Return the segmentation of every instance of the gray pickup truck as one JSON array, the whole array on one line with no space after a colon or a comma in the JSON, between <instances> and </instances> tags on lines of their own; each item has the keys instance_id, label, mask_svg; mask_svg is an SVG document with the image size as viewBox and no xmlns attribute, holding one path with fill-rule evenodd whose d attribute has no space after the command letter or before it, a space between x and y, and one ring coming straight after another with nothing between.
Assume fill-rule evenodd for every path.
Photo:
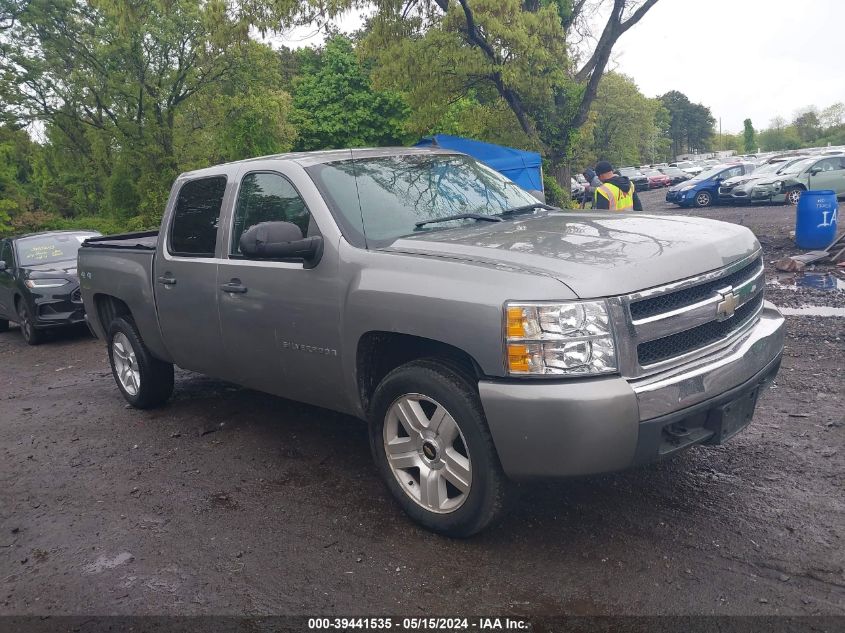
<instances>
[{"instance_id":1,"label":"gray pickup truck","mask_svg":"<svg viewBox=\"0 0 845 633\"><path fill-rule=\"evenodd\" d=\"M616 471L671 455L696 444L721 444L750 422L759 392L778 371L783 346L783 317L765 298L761 247L748 228L694 217L564 211L546 206L491 169L460 153L426 149L369 149L278 155L184 173L174 184L159 232L89 239L80 250L78 268L89 326L106 344L117 386L130 404L143 409L165 403L174 388L173 365L270 393L367 419L372 455L387 485L407 514L430 529L456 537L474 534L500 515L516 481Z\"/></svg>"}]
</instances>

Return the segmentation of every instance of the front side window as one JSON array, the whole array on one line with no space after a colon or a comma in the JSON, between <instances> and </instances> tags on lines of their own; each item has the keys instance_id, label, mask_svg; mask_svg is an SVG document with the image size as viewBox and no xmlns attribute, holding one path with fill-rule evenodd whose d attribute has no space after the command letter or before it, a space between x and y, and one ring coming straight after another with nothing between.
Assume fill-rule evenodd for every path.
<instances>
[{"instance_id":1,"label":"front side window","mask_svg":"<svg viewBox=\"0 0 845 633\"><path fill-rule=\"evenodd\" d=\"M242 233L251 227L262 222L277 221L289 222L298 226L305 237L309 237L309 228L313 234L316 229L311 227L311 215L305 203L291 183L284 177L279 174L266 172L258 172L245 175L242 180L235 209L230 253L236 255L240 254L239 242Z\"/></svg>"},{"instance_id":2,"label":"front side window","mask_svg":"<svg viewBox=\"0 0 845 633\"><path fill-rule=\"evenodd\" d=\"M499 173L468 156L443 154L405 154L334 162L312 166L307 169L332 209L348 240L357 246L382 247L403 236L452 228L466 224L468 220L456 220L417 227L415 223L460 214L497 215L509 209L538 203L536 198Z\"/></svg>"},{"instance_id":3,"label":"front side window","mask_svg":"<svg viewBox=\"0 0 845 633\"><path fill-rule=\"evenodd\" d=\"M189 257L214 257L220 213L226 186L226 177L218 176L189 181L182 186L178 195L169 237L169 250L171 254Z\"/></svg>"}]
</instances>

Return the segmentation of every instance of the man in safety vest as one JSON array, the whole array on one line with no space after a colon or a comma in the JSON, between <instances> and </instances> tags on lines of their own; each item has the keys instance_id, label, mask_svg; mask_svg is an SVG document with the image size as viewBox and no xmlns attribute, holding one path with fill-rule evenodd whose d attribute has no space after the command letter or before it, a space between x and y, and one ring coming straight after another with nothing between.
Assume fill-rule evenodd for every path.
<instances>
[{"instance_id":1,"label":"man in safety vest","mask_svg":"<svg viewBox=\"0 0 845 633\"><path fill-rule=\"evenodd\" d=\"M626 177L615 174L612 165L607 161L599 161L594 169L601 183L595 190L593 208L599 210L624 211L643 211L641 202L636 192L634 184Z\"/></svg>"}]
</instances>

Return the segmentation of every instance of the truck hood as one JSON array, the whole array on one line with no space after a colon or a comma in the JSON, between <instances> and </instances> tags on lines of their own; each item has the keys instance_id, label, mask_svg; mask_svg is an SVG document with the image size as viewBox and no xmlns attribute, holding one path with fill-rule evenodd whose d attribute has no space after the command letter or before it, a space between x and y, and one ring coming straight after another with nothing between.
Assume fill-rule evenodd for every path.
<instances>
[{"instance_id":1,"label":"truck hood","mask_svg":"<svg viewBox=\"0 0 845 633\"><path fill-rule=\"evenodd\" d=\"M382 251L454 259L483 264L514 268L529 273L554 277L566 285L580 298L604 297L629 293L668 283L720 268L752 254L760 247L753 233L745 227L702 218L683 216L662 216L628 213L584 213L556 212L494 223L476 224L461 228L436 230L422 234L398 239ZM533 299L520 296L519 289L514 288L513 299Z\"/></svg>"}]
</instances>

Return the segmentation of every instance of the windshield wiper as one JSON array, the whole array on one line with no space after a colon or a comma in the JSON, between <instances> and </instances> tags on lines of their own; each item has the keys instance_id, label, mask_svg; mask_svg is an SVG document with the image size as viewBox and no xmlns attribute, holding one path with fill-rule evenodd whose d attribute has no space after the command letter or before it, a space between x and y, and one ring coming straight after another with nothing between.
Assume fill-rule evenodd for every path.
<instances>
[{"instance_id":1,"label":"windshield wiper","mask_svg":"<svg viewBox=\"0 0 845 633\"><path fill-rule=\"evenodd\" d=\"M500 217L475 213L462 213L420 221L415 223L415 227L420 228L428 224L444 222L465 219L471 219L490 222L499 222L503 221Z\"/></svg>"},{"instance_id":2,"label":"windshield wiper","mask_svg":"<svg viewBox=\"0 0 845 633\"><path fill-rule=\"evenodd\" d=\"M550 210L554 210L554 207L538 201L538 202L518 207L511 208L504 211L499 214L501 216L507 216L530 212L537 209Z\"/></svg>"}]
</instances>

